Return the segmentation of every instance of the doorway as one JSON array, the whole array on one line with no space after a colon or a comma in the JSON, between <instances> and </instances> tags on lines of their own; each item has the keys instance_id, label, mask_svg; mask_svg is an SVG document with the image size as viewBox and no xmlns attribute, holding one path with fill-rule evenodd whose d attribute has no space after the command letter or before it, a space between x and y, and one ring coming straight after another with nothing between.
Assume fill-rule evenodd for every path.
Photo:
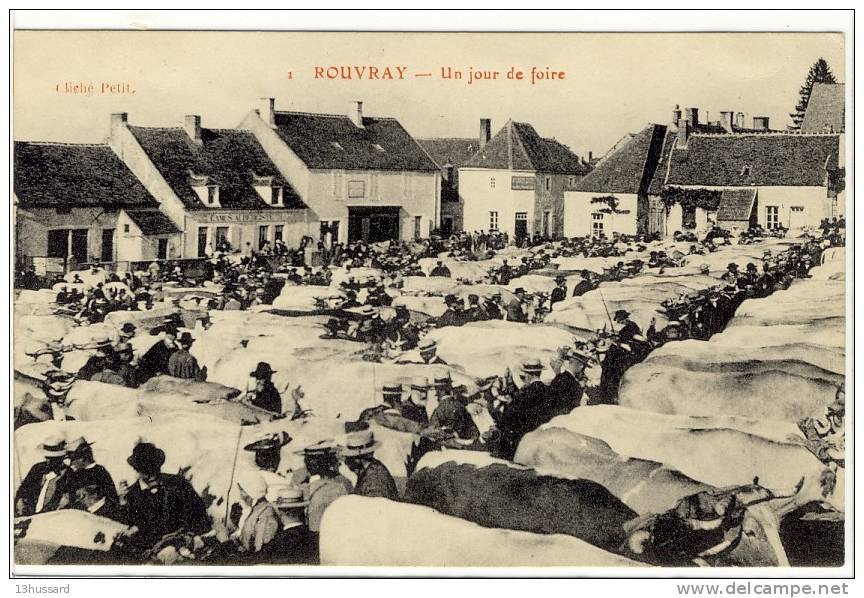
<instances>
[{"instance_id":1,"label":"doorway","mask_svg":"<svg viewBox=\"0 0 864 598\"><path fill-rule=\"evenodd\" d=\"M157 238L158 243L157 252L157 258L163 260L167 258L168 240L167 238Z\"/></svg>"},{"instance_id":2,"label":"doorway","mask_svg":"<svg viewBox=\"0 0 864 598\"><path fill-rule=\"evenodd\" d=\"M110 262L114 261L114 229L103 229L102 232L101 257L101 262Z\"/></svg>"},{"instance_id":3,"label":"doorway","mask_svg":"<svg viewBox=\"0 0 864 598\"><path fill-rule=\"evenodd\" d=\"M527 235L527 212L518 212L515 214L514 229L514 237L518 240L524 239Z\"/></svg>"},{"instance_id":4,"label":"doorway","mask_svg":"<svg viewBox=\"0 0 864 598\"><path fill-rule=\"evenodd\" d=\"M361 241L371 243L393 240L399 240L400 236L399 216L400 210L399 206L369 207L363 207L349 207L348 242Z\"/></svg>"}]
</instances>

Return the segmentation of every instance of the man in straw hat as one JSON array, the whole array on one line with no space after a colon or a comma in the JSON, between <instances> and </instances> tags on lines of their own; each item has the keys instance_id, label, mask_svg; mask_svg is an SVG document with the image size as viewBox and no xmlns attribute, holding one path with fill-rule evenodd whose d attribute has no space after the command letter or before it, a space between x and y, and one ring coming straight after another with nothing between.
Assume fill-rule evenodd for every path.
<instances>
[{"instance_id":1,"label":"man in straw hat","mask_svg":"<svg viewBox=\"0 0 864 598\"><path fill-rule=\"evenodd\" d=\"M413 379L410 385L410 392L408 397L402 402L400 410L402 417L415 422L425 427L428 423L428 418L427 407L429 386L427 378L418 377Z\"/></svg>"},{"instance_id":2,"label":"man in straw hat","mask_svg":"<svg viewBox=\"0 0 864 598\"><path fill-rule=\"evenodd\" d=\"M68 469L64 462L66 455L66 443L63 437L58 435L50 435L37 447L42 452L43 460L33 465L24 478L15 495L15 516L23 516L55 510L59 507L61 500L65 494L68 481Z\"/></svg>"},{"instance_id":3,"label":"man in straw hat","mask_svg":"<svg viewBox=\"0 0 864 598\"><path fill-rule=\"evenodd\" d=\"M431 365L446 365L446 363L441 357L437 355L437 343L432 339L427 337L418 342L418 350L422 364Z\"/></svg>"},{"instance_id":4,"label":"man in straw hat","mask_svg":"<svg viewBox=\"0 0 864 598\"><path fill-rule=\"evenodd\" d=\"M267 485L257 472L247 472L236 481L241 502L232 505L232 520L237 527L235 538L238 548L244 555L244 564L268 563L280 553L284 547L281 537L284 529L281 515L273 504L266 499Z\"/></svg>"},{"instance_id":5,"label":"man in straw hat","mask_svg":"<svg viewBox=\"0 0 864 598\"><path fill-rule=\"evenodd\" d=\"M508 385L511 389L512 402L504 405L499 414L492 414L496 421L496 425L500 433L499 445L496 451L501 458L512 460L519 442L523 436L541 424L548 401L548 387L539 379L544 367L538 359L530 359L523 362L520 369L520 375L522 382L521 388L516 388L511 377L508 381Z\"/></svg>"},{"instance_id":6,"label":"man in straw hat","mask_svg":"<svg viewBox=\"0 0 864 598\"><path fill-rule=\"evenodd\" d=\"M562 347L551 363L551 367L556 373L548 388L548 407L547 414L549 418L568 413L581 404L585 386L587 381L584 375L584 370L593 360L590 355L582 351L568 347Z\"/></svg>"},{"instance_id":7,"label":"man in straw hat","mask_svg":"<svg viewBox=\"0 0 864 598\"><path fill-rule=\"evenodd\" d=\"M374 452L382 444L375 440L373 430L367 429L346 433L340 440L338 444L339 453L346 465L358 478L353 492L358 495L372 497L382 497L398 501L398 492L394 479L384 464L374 458Z\"/></svg>"},{"instance_id":8,"label":"man in straw hat","mask_svg":"<svg viewBox=\"0 0 864 598\"><path fill-rule=\"evenodd\" d=\"M66 444L66 451L70 470L68 476L67 491L71 499L75 499L78 490L96 485L99 489L97 494L112 507L116 507L119 501L114 482L106 468L96 463L91 448L93 444L89 442L83 437L79 437Z\"/></svg>"},{"instance_id":9,"label":"man in straw hat","mask_svg":"<svg viewBox=\"0 0 864 598\"><path fill-rule=\"evenodd\" d=\"M190 350L194 340L189 332L183 332L178 340L179 349L170 356L167 367L168 371L168 375L178 378L205 381L207 375L206 368L202 369L199 365L196 358L190 354Z\"/></svg>"},{"instance_id":10,"label":"man in straw hat","mask_svg":"<svg viewBox=\"0 0 864 598\"><path fill-rule=\"evenodd\" d=\"M152 547L166 535L181 531L198 535L207 532L211 526L205 505L190 483L181 474L168 474L160 472L166 457L163 451L150 442L138 442L126 462L135 470L137 479L131 488L121 481L121 503L125 505L126 523L138 529L132 536L132 544L141 547Z\"/></svg>"},{"instance_id":11,"label":"man in straw hat","mask_svg":"<svg viewBox=\"0 0 864 598\"><path fill-rule=\"evenodd\" d=\"M320 524L324 513L331 503L341 496L349 494L354 490L350 481L339 472L339 463L336 444L330 440L323 440L308 446L297 453L303 455L304 463L308 478L303 485L308 502L307 516L309 530L316 535L320 532Z\"/></svg>"},{"instance_id":12,"label":"man in straw hat","mask_svg":"<svg viewBox=\"0 0 864 598\"><path fill-rule=\"evenodd\" d=\"M282 414L282 400L278 391L272 381L272 375L276 373L268 362L259 362L255 370L249 373L250 377L254 378L256 382L255 388L248 393L247 396L251 404L258 407L274 413Z\"/></svg>"}]
</instances>

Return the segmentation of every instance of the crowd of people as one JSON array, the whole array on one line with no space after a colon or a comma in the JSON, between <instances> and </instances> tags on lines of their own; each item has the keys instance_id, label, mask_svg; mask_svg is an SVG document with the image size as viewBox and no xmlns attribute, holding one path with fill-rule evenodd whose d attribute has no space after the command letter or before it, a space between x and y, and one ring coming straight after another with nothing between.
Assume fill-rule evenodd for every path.
<instances>
[{"instance_id":1,"label":"crowd of people","mask_svg":"<svg viewBox=\"0 0 864 598\"><path fill-rule=\"evenodd\" d=\"M357 426L335 441L321 441L299 449L305 466L287 474L280 474L280 452L292 438L277 434L249 443L242 448L254 454L255 470L242 472L235 481L239 492L225 523L211 516L205 498L198 494L182 472L174 474L164 471L166 452L151 442L139 441L125 460L137 476L131 484L124 481L116 484L108 470L94 459L91 442L82 436L68 441L59 435L47 438L38 446L43 458L29 469L15 494L16 538L27 537L28 516L66 509L85 511L127 525L127 530L114 540L105 562L155 562L169 564L187 561L240 564L317 564L321 518L328 505L345 494L398 499L397 485L387 469L374 455L379 444L367 424ZM354 484L338 471L342 463L357 477ZM74 550L68 550L64 558L74 559Z\"/></svg>"},{"instance_id":2,"label":"crowd of people","mask_svg":"<svg viewBox=\"0 0 864 598\"><path fill-rule=\"evenodd\" d=\"M299 449L305 468L285 474L280 467L280 452L292 440L281 435L265 437L244 447L254 453L257 470L235 480L241 493L224 525L210 518L207 505L182 475L162 472L166 453L151 443L140 441L126 460L138 475L133 485L116 487L107 470L95 462L87 439L48 438L40 447L45 459L31 468L15 495L16 517L67 508L85 510L129 525L131 531L116 544L115 557L178 563L192 558L220 561L315 563L322 512L338 497L348 493L399 499L398 487L386 466L373 455L379 445L368 422L420 437L407 466L409 475L423 453L443 447L483 451L511 461L523 436L555 417L587 404L616 404L619 383L627 369L669 340L706 339L723 330L742 301L787 288L795 278L806 277L825 246L841 241L837 225L820 239L810 238L780 253L764 252L762 266L729 264L720 284L666 301L658 309L668 322L661 329L653 319L644 332L625 308L609 313L609 325L586 341L559 348L549 365L527 358L516 371L455 385L449 374L383 384L380 403L346 424L344 435ZM423 276L420 259L437 258L429 278L452 278L444 258L463 260L488 259L509 245L507 235L497 233L460 233L450 238L408 243L314 245L309 237L294 251L279 243L238 254L222 244L192 269L153 262L143 273L103 273L97 268L49 283L56 292L57 308L83 325L102 322L114 311L146 311L171 300L173 289L188 288L195 307L175 310L159 324L142 331L129 321L120 325L115 338L100 338L85 347L49 347L39 352L50 356L54 369L46 372L43 388L55 414L60 413L74 380L89 380L135 388L160 375L205 382L208 372L190 352L195 340L188 320L206 327L210 310L241 310L273 303L287 285L332 286L333 267L345 269L337 303L321 302L317 313L331 316L324 328L324 338L347 338L370 346L365 358L402 364L447 365L427 331L496 319L525 323L539 322L562 301L587 294L606 282L681 266L687 256L717 252L716 234L699 240L683 236L678 240L690 244L688 252L651 251L647 260L623 259L599 273L583 269L571 287L565 274L556 275L551 293L528 293L518 286L506 302L500 292L443 296L446 309L440 317L419 319L404 306L394 305L387 289L399 287L406 276ZM648 248L649 238L616 236L535 243L530 255L501 260L482 283L505 286L536 270L548 269L552 257L619 257ZM256 384L239 399L280 417L306 417L294 395L295 411L285 414L286 402L273 382L274 367L263 361L249 374ZM842 402L822 420L801 423L815 454L838 462L837 436L842 430ZM63 355L76 348L93 351L86 363L75 372L63 371ZM142 332L159 338L136 360L130 340ZM482 434L471 415L479 408L487 410L494 424ZM16 409L16 427L46 418ZM381 278L350 274L361 267L381 270ZM338 471L342 464L356 476L354 484ZM310 248L322 264L306 264ZM550 383L540 380L548 366L554 372Z\"/></svg>"}]
</instances>

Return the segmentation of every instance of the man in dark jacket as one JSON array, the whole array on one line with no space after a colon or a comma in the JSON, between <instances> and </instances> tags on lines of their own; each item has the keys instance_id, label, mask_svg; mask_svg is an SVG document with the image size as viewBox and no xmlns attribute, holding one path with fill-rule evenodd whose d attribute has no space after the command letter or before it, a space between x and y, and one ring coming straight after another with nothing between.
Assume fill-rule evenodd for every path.
<instances>
[{"instance_id":1,"label":"man in dark jacket","mask_svg":"<svg viewBox=\"0 0 864 598\"><path fill-rule=\"evenodd\" d=\"M552 291L550 295L550 308L556 303L565 300L567 296L566 279L565 275L558 275L556 278L556 287Z\"/></svg>"},{"instance_id":2,"label":"man in dark jacket","mask_svg":"<svg viewBox=\"0 0 864 598\"><path fill-rule=\"evenodd\" d=\"M525 293L524 288L520 287L515 290L515 298L507 305L506 314L506 319L509 321L527 323L527 315L524 304L525 298Z\"/></svg>"},{"instance_id":3,"label":"man in dark jacket","mask_svg":"<svg viewBox=\"0 0 864 598\"><path fill-rule=\"evenodd\" d=\"M171 355L168 362L168 375L178 378L185 379L192 379L202 381L206 380L206 368L202 370L199 366L196 358L190 354L190 350L194 340L189 332L183 332L178 342L180 348Z\"/></svg>"},{"instance_id":4,"label":"man in dark jacket","mask_svg":"<svg viewBox=\"0 0 864 598\"><path fill-rule=\"evenodd\" d=\"M165 453L153 444L142 442L136 445L127 460L138 475L136 483L126 491L120 501L125 505L125 523L138 529L131 538L132 544L141 548L149 548L156 544L166 535L181 531L197 535L205 533L210 529L211 523L202 500L188 481L179 474L167 474L160 472L165 460Z\"/></svg>"},{"instance_id":5,"label":"man in dark jacket","mask_svg":"<svg viewBox=\"0 0 864 598\"><path fill-rule=\"evenodd\" d=\"M256 385L255 389L249 392L249 396L251 404L274 413L282 414L282 404L281 397L271 379L274 372L269 363L263 362L259 362L255 370L248 374L256 380Z\"/></svg>"},{"instance_id":6,"label":"man in dark jacket","mask_svg":"<svg viewBox=\"0 0 864 598\"><path fill-rule=\"evenodd\" d=\"M83 437L79 437L67 445L67 457L70 463L70 470L66 490L71 500L75 500L79 490L92 486L98 486L98 495L103 498L110 507L116 507L119 501L118 495L112 478L107 469L95 462L90 443Z\"/></svg>"},{"instance_id":7,"label":"man in dark jacket","mask_svg":"<svg viewBox=\"0 0 864 598\"><path fill-rule=\"evenodd\" d=\"M446 311L438 318L437 327L442 328L448 326L463 326L466 322L465 313L462 300L454 295L447 295L445 298L445 303L447 307Z\"/></svg>"},{"instance_id":8,"label":"man in dark jacket","mask_svg":"<svg viewBox=\"0 0 864 598\"><path fill-rule=\"evenodd\" d=\"M438 404L429 421L429 427L452 431L461 440L473 440L479 438L480 434L476 425L463 403L448 392L439 398Z\"/></svg>"},{"instance_id":9,"label":"man in dark jacket","mask_svg":"<svg viewBox=\"0 0 864 598\"><path fill-rule=\"evenodd\" d=\"M68 469L63 462L67 452L65 442L60 436L51 436L37 447L42 451L44 460L33 465L24 478L15 495L15 516L25 516L57 509L66 491L66 486L68 482Z\"/></svg>"},{"instance_id":10,"label":"man in dark jacket","mask_svg":"<svg viewBox=\"0 0 864 598\"><path fill-rule=\"evenodd\" d=\"M511 378L508 382L512 399L499 413L493 414L500 436L497 456L509 460L513 459L520 440L526 434L542 424L547 404L548 388L539 378L544 368L539 360L528 360L522 364L520 376L523 382L522 387L517 389Z\"/></svg>"},{"instance_id":11,"label":"man in dark jacket","mask_svg":"<svg viewBox=\"0 0 864 598\"><path fill-rule=\"evenodd\" d=\"M401 403L400 412L403 417L424 426L428 425L428 416L426 408L429 386L427 378L416 378L411 382L409 396Z\"/></svg>"},{"instance_id":12,"label":"man in dark jacket","mask_svg":"<svg viewBox=\"0 0 864 598\"><path fill-rule=\"evenodd\" d=\"M339 445L339 449L346 465L357 477L353 493L362 496L387 498L391 500L399 500L398 492L394 479L384 464L374 458L374 452L382 443L375 441L372 430L367 429L353 432L346 434Z\"/></svg>"},{"instance_id":13,"label":"man in dark jacket","mask_svg":"<svg viewBox=\"0 0 864 598\"><path fill-rule=\"evenodd\" d=\"M103 339L96 342L94 348L96 353L89 357L86 363L78 370L76 378L84 380L90 380L95 376L108 369L113 365L114 359L111 340L107 339Z\"/></svg>"},{"instance_id":14,"label":"man in dark jacket","mask_svg":"<svg viewBox=\"0 0 864 598\"><path fill-rule=\"evenodd\" d=\"M587 270L583 270L581 273L581 279L575 286L573 290L572 297L578 297L594 289L594 285L591 281L591 273Z\"/></svg>"},{"instance_id":15,"label":"man in dark jacket","mask_svg":"<svg viewBox=\"0 0 864 598\"><path fill-rule=\"evenodd\" d=\"M549 385L547 415L549 419L559 415L567 414L580 405L584 391L585 380L584 375L584 369L591 361L590 355L565 346L559 353L558 359L551 364L556 371L556 375Z\"/></svg>"},{"instance_id":16,"label":"man in dark jacket","mask_svg":"<svg viewBox=\"0 0 864 598\"><path fill-rule=\"evenodd\" d=\"M177 327L175 323L167 320L165 324L151 331L151 334L163 334L162 340L153 345L141 358L138 365L139 375L139 381L142 383L155 376L168 373L168 363L172 354L178 350L176 343L177 333Z\"/></svg>"},{"instance_id":17,"label":"man in dark jacket","mask_svg":"<svg viewBox=\"0 0 864 598\"><path fill-rule=\"evenodd\" d=\"M437 260L436 265L431 271L429 275L431 277L451 277L451 272L448 267L444 265L442 260Z\"/></svg>"}]
</instances>

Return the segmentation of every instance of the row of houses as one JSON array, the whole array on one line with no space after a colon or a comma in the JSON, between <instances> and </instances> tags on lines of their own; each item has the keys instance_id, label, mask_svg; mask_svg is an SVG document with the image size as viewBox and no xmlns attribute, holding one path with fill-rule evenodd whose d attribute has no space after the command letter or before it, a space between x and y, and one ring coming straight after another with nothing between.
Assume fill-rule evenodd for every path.
<instances>
[{"instance_id":1,"label":"row of houses","mask_svg":"<svg viewBox=\"0 0 864 598\"><path fill-rule=\"evenodd\" d=\"M416 139L394 118L365 116L361 102L352 102L346 115L276 111L274 98L265 98L233 129L205 129L199 115L186 115L182 127L146 127L133 124L126 113L111 114L109 137L104 144L14 142L14 194L17 258L47 271L71 262L125 262L204 257L220 246L247 251L280 241L296 247L304 236L327 243L426 238L433 232L500 230L514 236L567 237L616 232L672 234L673 230L706 226L710 220L738 229L756 221L766 226L805 226L843 213L843 145L842 84L814 92L801 133L771 131L765 118L754 119L754 127L744 128L743 115L725 112L717 123L700 123L697 109L675 110L670 124L651 124L638 133L626 136L599 160L581 158L555 139L541 136L529 123L507 121L493 136L491 120L481 119L478 137Z\"/></svg>"}]
</instances>

